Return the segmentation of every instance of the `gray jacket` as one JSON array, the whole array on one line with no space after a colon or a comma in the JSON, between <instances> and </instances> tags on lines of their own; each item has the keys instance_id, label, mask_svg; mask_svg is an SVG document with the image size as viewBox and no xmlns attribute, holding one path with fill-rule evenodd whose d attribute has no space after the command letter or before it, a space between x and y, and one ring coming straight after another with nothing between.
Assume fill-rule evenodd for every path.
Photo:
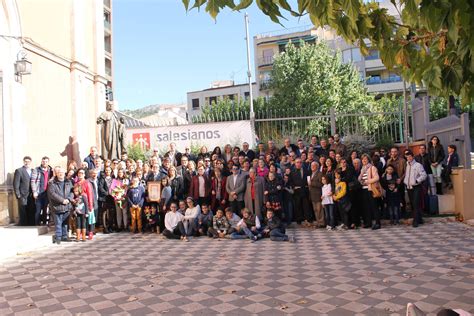
<instances>
[{"instance_id":1,"label":"gray jacket","mask_svg":"<svg viewBox=\"0 0 474 316\"><path fill-rule=\"evenodd\" d=\"M72 201L74 196L72 190L73 186L71 182L66 180L64 182L64 190L61 190L61 182L55 177L52 182L49 184L48 189L49 206L53 212L58 213L65 213L69 212L71 208L71 204L64 205L63 202L66 199Z\"/></svg>"},{"instance_id":2,"label":"gray jacket","mask_svg":"<svg viewBox=\"0 0 474 316\"><path fill-rule=\"evenodd\" d=\"M237 196L237 201L243 201L244 199L244 195L246 187L246 180L244 175L238 173L235 185L234 186L233 175L228 176L226 182L226 190L229 195L229 201L231 202L235 199L229 194L232 192L236 192Z\"/></svg>"}]
</instances>

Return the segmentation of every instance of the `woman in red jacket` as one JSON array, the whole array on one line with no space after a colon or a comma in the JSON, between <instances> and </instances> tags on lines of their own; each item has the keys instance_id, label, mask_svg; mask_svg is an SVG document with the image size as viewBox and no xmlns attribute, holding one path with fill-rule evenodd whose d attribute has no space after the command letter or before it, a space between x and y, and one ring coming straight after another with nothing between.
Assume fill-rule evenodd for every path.
<instances>
[{"instance_id":1,"label":"woman in red jacket","mask_svg":"<svg viewBox=\"0 0 474 316\"><path fill-rule=\"evenodd\" d=\"M211 207L214 214L220 205L223 209L227 206L228 194L226 188L226 181L227 177L223 176L220 168L215 168L213 176L211 178Z\"/></svg>"},{"instance_id":2,"label":"woman in red jacket","mask_svg":"<svg viewBox=\"0 0 474 316\"><path fill-rule=\"evenodd\" d=\"M77 170L77 179L75 184L81 186L82 194L87 196L87 207L89 208L93 208L94 206L94 202L93 204L94 198L94 194L92 186L90 182L85 179L85 169L81 168Z\"/></svg>"},{"instance_id":3,"label":"woman in red jacket","mask_svg":"<svg viewBox=\"0 0 474 316\"><path fill-rule=\"evenodd\" d=\"M210 201L211 182L209 178L205 174L205 169L203 165L200 165L198 169L197 175L193 176L191 181L190 190L190 196L196 201L198 205L202 205L204 203L209 205Z\"/></svg>"}]
</instances>

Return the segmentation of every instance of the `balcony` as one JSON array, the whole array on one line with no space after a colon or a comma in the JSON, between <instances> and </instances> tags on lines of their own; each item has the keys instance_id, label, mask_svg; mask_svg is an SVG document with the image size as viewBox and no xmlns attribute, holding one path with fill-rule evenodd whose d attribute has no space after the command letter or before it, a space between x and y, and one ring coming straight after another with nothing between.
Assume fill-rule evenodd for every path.
<instances>
[{"instance_id":1,"label":"balcony","mask_svg":"<svg viewBox=\"0 0 474 316\"><path fill-rule=\"evenodd\" d=\"M274 60L274 56L267 56L258 59L258 67L271 66L273 64Z\"/></svg>"},{"instance_id":2,"label":"balcony","mask_svg":"<svg viewBox=\"0 0 474 316\"><path fill-rule=\"evenodd\" d=\"M270 89L271 79L263 79L265 80L261 80L259 86L259 90L261 91Z\"/></svg>"},{"instance_id":3,"label":"balcony","mask_svg":"<svg viewBox=\"0 0 474 316\"><path fill-rule=\"evenodd\" d=\"M110 21L104 20L104 26L105 30L109 31L110 33L111 29L111 25Z\"/></svg>"},{"instance_id":4,"label":"balcony","mask_svg":"<svg viewBox=\"0 0 474 316\"><path fill-rule=\"evenodd\" d=\"M110 9L111 7L111 0L104 0L104 6Z\"/></svg>"},{"instance_id":5,"label":"balcony","mask_svg":"<svg viewBox=\"0 0 474 316\"><path fill-rule=\"evenodd\" d=\"M372 93L374 92L379 93L385 93L403 91L403 79L399 76L391 76L388 78L382 78L378 76L367 78L366 83L367 92Z\"/></svg>"},{"instance_id":6,"label":"balcony","mask_svg":"<svg viewBox=\"0 0 474 316\"><path fill-rule=\"evenodd\" d=\"M111 67L107 67L106 65L105 70L106 75L111 77L112 75L112 71Z\"/></svg>"}]
</instances>

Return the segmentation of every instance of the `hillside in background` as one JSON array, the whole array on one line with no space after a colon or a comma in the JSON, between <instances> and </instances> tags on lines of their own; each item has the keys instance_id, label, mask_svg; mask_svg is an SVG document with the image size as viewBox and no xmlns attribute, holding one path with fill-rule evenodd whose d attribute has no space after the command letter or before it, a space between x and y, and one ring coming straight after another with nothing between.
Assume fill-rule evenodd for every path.
<instances>
[{"instance_id":1,"label":"hillside in background","mask_svg":"<svg viewBox=\"0 0 474 316\"><path fill-rule=\"evenodd\" d=\"M154 114L157 113L162 105L158 104L154 104L156 105L150 105L139 109L133 110L128 110L126 109L121 111L121 112L130 116L137 119L140 119Z\"/></svg>"}]
</instances>

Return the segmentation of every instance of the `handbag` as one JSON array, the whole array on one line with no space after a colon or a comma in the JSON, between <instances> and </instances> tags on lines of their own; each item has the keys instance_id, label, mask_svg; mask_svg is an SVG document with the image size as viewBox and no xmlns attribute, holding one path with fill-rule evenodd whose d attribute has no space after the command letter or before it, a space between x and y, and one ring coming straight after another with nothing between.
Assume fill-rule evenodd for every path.
<instances>
[{"instance_id":1,"label":"handbag","mask_svg":"<svg viewBox=\"0 0 474 316\"><path fill-rule=\"evenodd\" d=\"M380 184L380 182L378 182L370 184L370 186L373 198L378 198L382 197L383 193L382 192L382 188ZM370 173L372 179L372 167L370 167Z\"/></svg>"}]
</instances>

